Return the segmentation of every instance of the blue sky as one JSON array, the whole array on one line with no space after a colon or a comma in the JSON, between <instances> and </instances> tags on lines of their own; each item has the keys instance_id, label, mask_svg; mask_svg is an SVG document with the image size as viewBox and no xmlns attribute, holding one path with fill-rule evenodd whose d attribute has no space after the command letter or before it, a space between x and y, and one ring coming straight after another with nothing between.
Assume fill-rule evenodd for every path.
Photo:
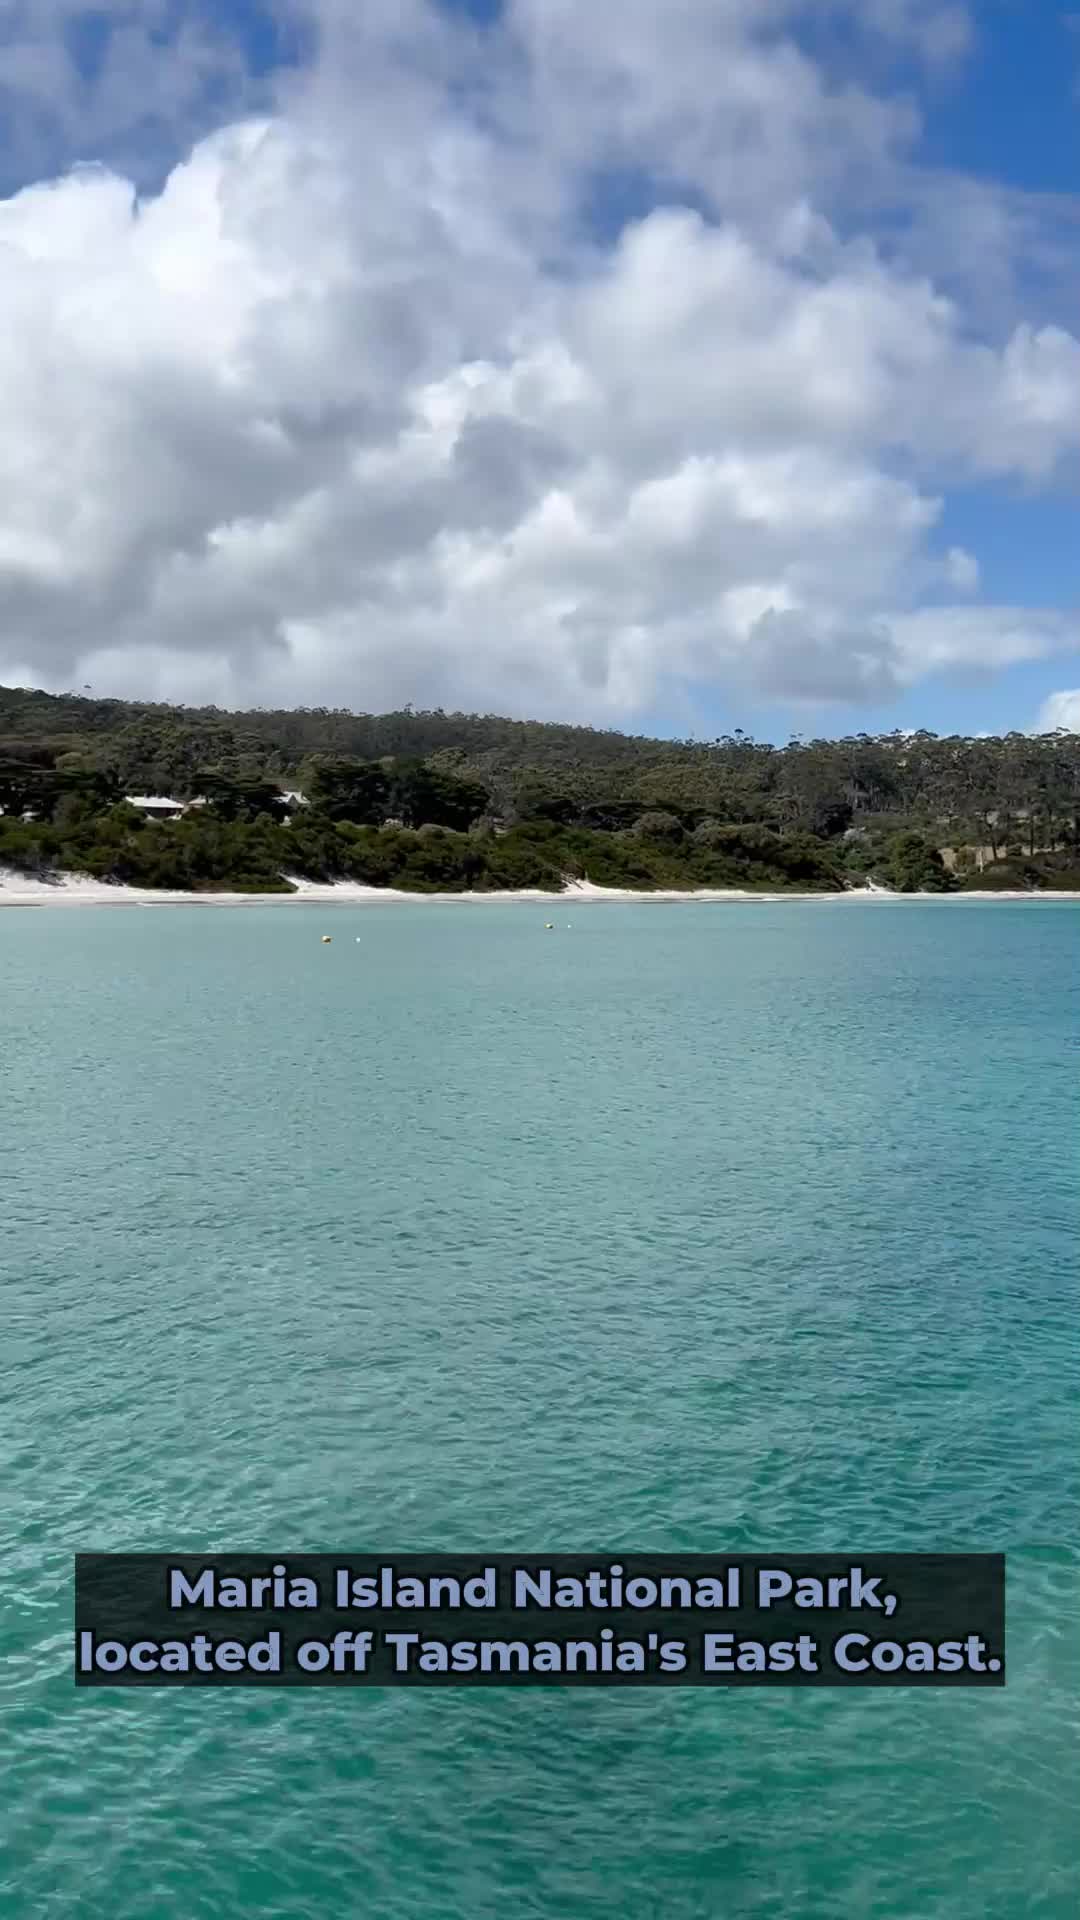
<instances>
[{"instance_id":1,"label":"blue sky","mask_svg":"<svg viewBox=\"0 0 1080 1920\"><path fill-rule=\"evenodd\" d=\"M989 0L976 11L977 42L956 80L935 97L931 91L924 151L928 161L940 166L965 169L1030 190L1075 195L1080 184L1080 150L1077 115L1080 74L1080 35L1067 10L1047 0Z\"/></svg>"},{"instance_id":2,"label":"blue sky","mask_svg":"<svg viewBox=\"0 0 1080 1920\"><path fill-rule=\"evenodd\" d=\"M1080 425L1080 21L1053 4L940 0L673 0L669 8L546 0L370 0L366 7L137 0L91 9L43 0L0 13L0 242L7 245L9 524L0 507L1 676L174 697L477 705L705 735L739 723L762 736L912 726L986 732L1080 716ZM42 333L57 315L65 377L45 372ZM260 148L225 135L256 116L273 130ZM169 319L176 288L194 304L183 339ZM115 341L78 324L92 310L118 329ZM102 167L91 201L68 170ZM142 215L108 186L111 175L141 195ZM207 193L181 187L196 152ZM258 437L279 447L272 483Z\"/></svg>"}]
</instances>

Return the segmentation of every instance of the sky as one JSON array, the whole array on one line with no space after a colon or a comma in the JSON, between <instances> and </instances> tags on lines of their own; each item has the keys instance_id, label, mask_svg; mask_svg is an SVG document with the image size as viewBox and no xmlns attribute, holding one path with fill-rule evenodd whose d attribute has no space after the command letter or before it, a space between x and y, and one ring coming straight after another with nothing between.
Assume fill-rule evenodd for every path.
<instances>
[{"instance_id":1,"label":"sky","mask_svg":"<svg viewBox=\"0 0 1080 1920\"><path fill-rule=\"evenodd\" d=\"M919 727L966 734L1080 725L1080 14L1044 0L311 0L0 0L0 683L197 703L462 708L707 739L737 727L771 739Z\"/></svg>"}]
</instances>

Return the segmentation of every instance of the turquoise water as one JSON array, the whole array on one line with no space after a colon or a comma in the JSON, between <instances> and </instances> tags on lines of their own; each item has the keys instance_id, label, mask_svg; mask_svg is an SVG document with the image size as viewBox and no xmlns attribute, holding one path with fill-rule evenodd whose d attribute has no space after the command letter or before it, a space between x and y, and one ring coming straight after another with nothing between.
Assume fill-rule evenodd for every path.
<instances>
[{"instance_id":1,"label":"turquoise water","mask_svg":"<svg viewBox=\"0 0 1080 1920\"><path fill-rule=\"evenodd\" d=\"M0 1904L8 1919L231 1920L235 1915L372 1920L800 1920L1073 1920L1080 1900L1073 1818L1080 1789L1076 1265L1080 910L1062 903L826 903L588 907L497 906L16 911L0 912L0 1271L0 1713L4 1738ZM72 1681L70 1557L76 1549L845 1551L1007 1548L1010 1552L1009 1686L1001 1693L839 1691L76 1693Z\"/></svg>"}]
</instances>

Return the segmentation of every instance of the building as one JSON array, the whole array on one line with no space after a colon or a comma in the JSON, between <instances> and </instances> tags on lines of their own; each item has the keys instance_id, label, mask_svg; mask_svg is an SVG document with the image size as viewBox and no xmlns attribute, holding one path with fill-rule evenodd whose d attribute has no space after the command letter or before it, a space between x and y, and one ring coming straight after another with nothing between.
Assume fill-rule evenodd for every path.
<instances>
[{"instance_id":1,"label":"building","mask_svg":"<svg viewBox=\"0 0 1080 1920\"><path fill-rule=\"evenodd\" d=\"M141 795L124 795L126 804L141 812L147 819L168 819L180 817L185 812L185 803L165 796Z\"/></svg>"}]
</instances>

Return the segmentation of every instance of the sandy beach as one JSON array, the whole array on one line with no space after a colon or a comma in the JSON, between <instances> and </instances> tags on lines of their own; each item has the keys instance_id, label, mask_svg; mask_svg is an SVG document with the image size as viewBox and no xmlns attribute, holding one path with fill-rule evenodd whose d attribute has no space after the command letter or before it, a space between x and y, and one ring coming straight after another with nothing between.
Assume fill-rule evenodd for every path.
<instances>
[{"instance_id":1,"label":"sandy beach","mask_svg":"<svg viewBox=\"0 0 1080 1920\"><path fill-rule=\"evenodd\" d=\"M70 873L45 881L6 869L0 871L0 907L104 907L195 906L205 907L378 906L398 904L661 904L665 903L730 904L777 903L800 901L823 903L921 900L976 901L1055 901L1080 899L1078 892L970 891L948 895L928 893L899 895L876 887L839 893L726 890L625 890L600 887L583 880L570 881L562 892L525 889L493 892L414 893L348 882L321 884L294 878L292 894L203 893L171 892L114 884Z\"/></svg>"}]
</instances>

